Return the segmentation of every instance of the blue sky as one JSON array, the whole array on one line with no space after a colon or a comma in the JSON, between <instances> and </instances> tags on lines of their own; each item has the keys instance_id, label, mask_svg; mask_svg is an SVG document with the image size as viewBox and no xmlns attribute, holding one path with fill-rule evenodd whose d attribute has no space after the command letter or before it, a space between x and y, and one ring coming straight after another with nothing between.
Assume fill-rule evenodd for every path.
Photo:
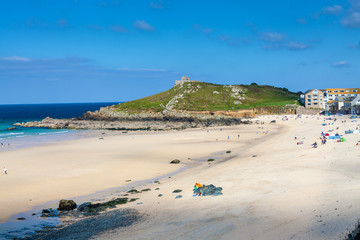
<instances>
[{"instance_id":1,"label":"blue sky","mask_svg":"<svg viewBox=\"0 0 360 240\"><path fill-rule=\"evenodd\" d=\"M311 88L360 87L360 0L320 0L230 1L198 0L194 1L144 0L14 0L1 2L0 13L0 104L31 103L126 101L154 94L171 88L175 80L186 74L192 79L221 84L249 84L253 82L284 87L294 91L304 91Z\"/></svg>"}]
</instances>

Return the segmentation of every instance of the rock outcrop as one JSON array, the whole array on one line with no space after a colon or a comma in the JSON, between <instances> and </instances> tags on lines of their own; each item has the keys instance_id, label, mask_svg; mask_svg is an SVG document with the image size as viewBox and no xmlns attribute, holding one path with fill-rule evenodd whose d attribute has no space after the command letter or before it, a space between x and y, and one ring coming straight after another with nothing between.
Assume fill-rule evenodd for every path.
<instances>
[{"instance_id":1,"label":"rock outcrop","mask_svg":"<svg viewBox=\"0 0 360 240\"><path fill-rule=\"evenodd\" d=\"M77 205L73 200L66 200L62 199L64 200L60 200L58 210L61 211L69 211L74 209L78 206Z\"/></svg>"},{"instance_id":2,"label":"rock outcrop","mask_svg":"<svg viewBox=\"0 0 360 240\"><path fill-rule=\"evenodd\" d=\"M218 126L227 126L248 123L240 118L223 114L215 114L207 112L172 112L162 113L146 112L130 113L123 111L118 111L111 107L106 107L94 112L88 112L77 118L65 119L55 119L48 117L40 121L13 124L14 126L29 127L43 127L53 129L94 129L117 130L161 130L182 129L199 127Z\"/></svg>"}]
</instances>

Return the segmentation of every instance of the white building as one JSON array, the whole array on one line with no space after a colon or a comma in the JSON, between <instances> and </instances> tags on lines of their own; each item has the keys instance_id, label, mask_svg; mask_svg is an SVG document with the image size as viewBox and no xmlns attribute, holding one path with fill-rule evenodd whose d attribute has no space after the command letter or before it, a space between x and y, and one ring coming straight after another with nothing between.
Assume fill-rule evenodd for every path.
<instances>
[{"instance_id":1,"label":"white building","mask_svg":"<svg viewBox=\"0 0 360 240\"><path fill-rule=\"evenodd\" d=\"M351 100L356 97L360 95L360 89L358 88L330 88L324 90L324 107L326 111L329 109L328 103L329 101L333 101L338 99L338 97L343 98L343 97L347 98Z\"/></svg>"},{"instance_id":2,"label":"white building","mask_svg":"<svg viewBox=\"0 0 360 240\"><path fill-rule=\"evenodd\" d=\"M356 115L360 115L360 95L356 95L358 96L352 100L351 103L351 114Z\"/></svg>"}]
</instances>

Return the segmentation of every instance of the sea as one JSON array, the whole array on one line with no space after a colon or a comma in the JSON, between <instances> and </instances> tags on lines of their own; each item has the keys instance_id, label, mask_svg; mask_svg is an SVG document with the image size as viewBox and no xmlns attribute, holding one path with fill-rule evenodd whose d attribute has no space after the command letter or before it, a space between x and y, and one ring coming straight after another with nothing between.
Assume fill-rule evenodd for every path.
<instances>
[{"instance_id":1,"label":"sea","mask_svg":"<svg viewBox=\"0 0 360 240\"><path fill-rule=\"evenodd\" d=\"M80 116L88 111L93 111L98 110L102 107L111 106L119 102L99 102L97 103L77 103L55 104L32 104L0 105L0 152L17 150L19 148L34 146L60 141L85 137L88 135L88 131L84 131L61 129L33 128L27 128L17 127L14 129L10 129L14 123L41 120L47 117L63 119L64 118L71 118ZM43 219L37 215L33 217L32 213L42 211L39 207L30 211L12 216L9 220L4 223L0 223L0 239L19 239L33 234L37 231L41 230L45 227L53 227L59 225L61 220L57 217ZM26 221L17 221L18 216L26 217Z\"/></svg>"},{"instance_id":2,"label":"sea","mask_svg":"<svg viewBox=\"0 0 360 240\"><path fill-rule=\"evenodd\" d=\"M0 105L0 147L5 148L9 147L15 144L23 146L27 142L46 141L50 138L45 138L40 136L45 136L52 137L58 135L62 135L74 132L77 130L58 129L36 128L28 128L16 127L15 129L11 129L14 123L19 123L31 121L38 121L47 117L63 119L64 118L71 118L80 116L88 111L93 111L98 110L102 107L110 106L119 103L117 102L99 102L95 103L68 103L46 104L22 104Z\"/></svg>"}]
</instances>

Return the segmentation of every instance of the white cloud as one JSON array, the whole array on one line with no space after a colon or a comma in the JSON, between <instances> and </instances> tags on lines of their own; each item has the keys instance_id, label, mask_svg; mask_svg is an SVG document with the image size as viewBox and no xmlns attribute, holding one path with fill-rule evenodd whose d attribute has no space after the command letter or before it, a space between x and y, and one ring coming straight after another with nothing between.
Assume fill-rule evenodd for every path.
<instances>
[{"instance_id":1,"label":"white cloud","mask_svg":"<svg viewBox=\"0 0 360 240\"><path fill-rule=\"evenodd\" d=\"M221 35L218 37L220 41L226 41L230 39L231 37L228 35Z\"/></svg>"},{"instance_id":2,"label":"white cloud","mask_svg":"<svg viewBox=\"0 0 360 240\"><path fill-rule=\"evenodd\" d=\"M285 40L286 36L285 34L281 34L276 32L264 32L260 34L260 39L266 42L281 42Z\"/></svg>"},{"instance_id":3,"label":"white cloud","mask_svg":"<svg viewBox=\"0 0 360 240\"><path fill-rule=\"evenodd\" d=\"M347 68L351 66L349 62L345 61L338 61L340 62L336 62L332 64L333 67L338 68Z\"/></svg>"},{"instance_id":4,"label":"white cloud","mask_svg":"<svg viewBox=\"0 0 360 240\"><path fill-rule=\"evenodd\" d=\"M119 68L116 70L121 71L136 72L163 72L167 71L166 69L162 69L148 68L131 69L129 69L131 68Z\"/></svg>"},{"instance_id":5,"label":"white cloud","mask_svg":"<svg viewBox=\"0 0 360 240\"><path fill-rule=\"evenodd\" d=\"M145 31L149 31L150 32L155 30L154 27L143 20L136 20L133 25L136 29Z\"/></svg>"},{"instance_id":6,"label":"white cloud","mask_svg":"<svg viewBox=\"0 0 360 240\"><path fill-rule=\"evenodd\" d=\"M337 15L341 14L343 9L342 6L338 5L333 5L335 6L328 6L323 8L322 11L324 14L329 15Z\"/></svg>"},{"instance_id":7,"label":"white cloud","mask_svg":"<svg viewBox=\"0 0 360 240\"><path fill-rule=\"evenodd\" d=\"M65 19L61 19L57 21L57 24L61 27L66 27L68 25L68 21Z\"/></svg>"},{"instance_id":8,"label":"white cloud","mask_svg":"<svg viewBox=\"0 0 360 240\"><path fill-rule=\"evenodd\" d=\"M205 28L203 27L199 24L193 24L193 29L201 32L205 34L206 35L208 35L212 33L213 31L213 29L209 28Z\"/></svg>"},{"instance_id":9,"label":"white cloud","mask_svg":"<svg viewBox=\"0 0 360 240\"><path fill-rule=\"evenodd\" d=\"M160 0L157 2L150 2L150 6L155 9L163 9L164 5L163 6L163 2L164 1Z\"/></svg>"},{"instance_id":10,"label":"white cloud","mask_svg":"<svg viewBox=\"0 0 360 240\"><path fill-rule=\"evenodd\" d=\"M306 24L307 22L308 21L304 18L301 18L297 19L297 22L301 24Z\"/></svg>"},{"instance_id":11,"label":"white cloud","mask_svg":"<svg viewBox=\"0 0 360 240\"><path fill-rule=\"evenodd\" d=\"M262 49L267 50L278 50L283 48L283 45L281 44L274 43L276 44L270 43L272 44L267 44L262 46Z\"/></svg>"},{"instance_id":12,"label":"white cloud","mask_svg":"<svg viewBox=\"0 0 360 240\"><path fill-rule=\"evenodd\" d=\"M128 31L127 29L118 24L114 25L110 27L111 29L112 30L116 32L127 33Z\"/></svg>"},{"instance_id":13,"label":"white cloud","mask_svg":"<svg viewBox=\"0 0 360 240\"><path fill-rule=\"evenodd\" d=\"M360 12L358 12L354 11L349 13L343 18L341 22L345 27L352 28L360 28Z\"/></svg>"},{"instance_id":14,"label":"white cloud","mask_svg":"<svg viewBox=\"0 0 360 240\"><path fill-rule=\"evenodd\" d=\"M293 50L301 50L309 48L309 45L305 44L306 43L292 41L288 43L287 42L286 46L288 49Z\"/></svg>"},{"instance_id":15,"label":"white cloud","mask_svg":"<svg viewBox=\"0 0 360 240\"><path fill-rule=\"evenodd\" d=\"M291 42L282 43L278 43L274 42L270 43L266 43L266 44L262 46L262 49L267 50L280 50L284 49L291 50L304 50L310 48L310 46L309 45L302 42L296 41L289 41Z\"/></svg>"},{"instance_id":16,"label":"white cloud","mask_svg":"<svg viewBox=\"0 0 360 240\"><path fill-rule=\"evenodd\" d=\"M356 49L360 49L360 41L356 44L350 44L349 47L352 48Z\"/></svg>"},{"instance_id":17,"label":"white cloud","mask_svg":"<svg viewBox=\"0 0 360 240\"><path fill-rule=\"evenodd\" d=\"M29 62L31 60L28 58L16 56L12 56L10 57L4 57L0 58L0 60L11 61L25 62Z\"/></svg>"},{"instance_id":18,"label":"white cloud","mask_svg":"<svg viewBox=\"0 0 360 240\"><path fill-rule=\"evenodd\" d=\"M210 34L214 31L210 28L205 28L201 30L203 31L202 32L205 34Z\"/></svg>"}]
</instances>

